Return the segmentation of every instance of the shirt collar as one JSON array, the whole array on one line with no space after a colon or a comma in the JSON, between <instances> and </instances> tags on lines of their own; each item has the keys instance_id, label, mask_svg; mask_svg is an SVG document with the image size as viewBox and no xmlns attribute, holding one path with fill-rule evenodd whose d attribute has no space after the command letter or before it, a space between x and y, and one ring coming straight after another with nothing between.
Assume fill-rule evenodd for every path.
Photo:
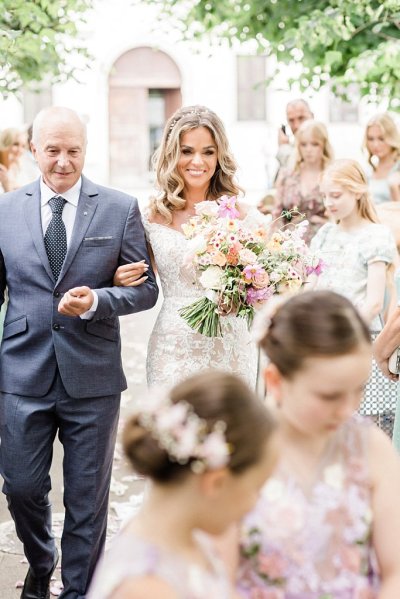
<instances>
[{"instance_id":1,"label":"shirt collar","mask_svg":"<svg viewBox=\"0 0 400 599\"><path fill-rule=\"evenodd\" d=\"M61 195L66 201L77 207L79 199L82 183L82 178L80 177L73 187L61 194L56 193L48 187L41 176L40 180L41 206L46 205L49 201L49 200L57 195Z\"/></svg>"}]
</instances>

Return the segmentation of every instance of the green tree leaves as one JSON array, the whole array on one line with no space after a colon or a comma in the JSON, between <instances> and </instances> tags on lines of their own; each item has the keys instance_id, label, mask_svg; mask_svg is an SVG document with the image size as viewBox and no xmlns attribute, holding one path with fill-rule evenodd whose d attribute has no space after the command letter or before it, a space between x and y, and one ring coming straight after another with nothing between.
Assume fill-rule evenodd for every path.
<instances>
[{"instance_id":1,"label":"green tree leaves","mask_svg":"<svg viewBox=\"0 0 400 599\"><path fill-rule=\"evenodd\" d=\"M80 54L86 63L89 55L78 37L78 25L84 21L84 14L91 8L92 0L0 0L0 93L5 96L10 93L16 93L24 85L30 82L40 81L49 77L54 81L62 81L74 75L74 60L71 60L71 54Z\"/></svg>"},{"instance_id":2,"label":"green tree leaves","mask_svg":"<svg viewBox=\"0 0 400 599\"><path fill-rule=\"evenodd\" d=\"M256 40L260 52L276 55L279 61L289 64L296 63L302 72L296 80L303 89L310 87L317 89L330 79L346 95L346 89L358 85L361 94L375 100L387 98L390 107L400 111L400 0L144 0L150 4L158 4L162 11L162 18L168 17L170 23L180 21L179 27L186 39L198 39L208 34L215 43L221 43L224 39L230 42Z\"/></svg>"}]
</instances>

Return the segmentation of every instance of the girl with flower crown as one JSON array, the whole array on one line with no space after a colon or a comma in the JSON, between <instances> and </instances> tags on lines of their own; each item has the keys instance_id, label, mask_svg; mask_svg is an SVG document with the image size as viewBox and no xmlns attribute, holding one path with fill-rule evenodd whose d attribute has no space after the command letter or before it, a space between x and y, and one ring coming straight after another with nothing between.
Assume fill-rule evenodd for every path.
<instances>
[{"instance_id":1,"label":"girl with flower crown","mask_svg":"<svg viewBox=\"0 0 400 599\"><path fill-rule=\"evenodd\" d=\"M220 535L254 505L261 487L276 461L275 425L268 411L253 392L236 376L216 371L210 371L189 378L167 393L154 394L140 403L126 426L123 439L125 451L136 472L150 478L152 483L140 511L122 530L96 571L87 599L231 599L233 590L208 535Z\"/></svg>"},{"instance_id":2,"label":"girl with flower crown","mask_svg":"<svg viewBox=\"0 0 400 599\"><path fill-rule=\"evenodd\" d=\"M207 337L193 330L180 315L179 311L204 295L204 289L198 282L193 283L196 277L186 259L190 243L183 231L186 224L195 213L196 205L206 200L218 201L224 195L231 211L238 211L240 218L250 225L253 221L264 226L266 219L256 208L248 209L242 204L238 204L235 198L241 191L234 179L237 167L228 144L226 133L222 121L214 112L202 106L190 106L179 109L167 122L161 144L155 157L159 195L151 200L149 209L143 216L144 226L161 282L164 300L149 342L147 358L147 377L150 385L175 383L189 374L208 368L224 369L239 375L254 388L257 374L257 352L247 329L246 320L229 313L222 320L222 337ZM115 285L137 285L142 281L147 265L128 264L118 267L114 280Z\"/></svg>"},{"instance_id":3,"label":"girl with flower crown","mask_svg":"<svg viewBox=\"0 0 400 599\"><path fill-rule=\"evenodd\" d=\"M274 315L260 314L258 326L261 349L269 360L264 375L271 405L279 425L281 450L277 467L263 488L257 505L244 519L240 527L240 556L236 582L241 596L247 599L399 599L400 592L400 460L386 435L369 420L356 414L371 367L371 342L369 330L349 299L330 291L309 291L293 297L279 306Z\"/></svg>"},{"instance_id":4,"label":"girl with flower crown","mask_svg":"<svg viewBox=\"0 0 400 599\"><path fill-rule=\"evenodd\" d=\"M379 223L368 189L368 183L365 174L358 163L353 160L337 160L325 171L321 184L326 209L334 221L324 225L313 239L311 246L314 250L319 252L326 265L325 269L316 281L315 289L330 289L344 295L354 303L370 326L371 334L374 340L381 329L386 286L392 287L393 269L392 265L397 261L397 252L394 238L388 227ZM397 384L385 378L374 361L372 374L365 391L364 401L361 408L363 413L373 416L377 423L391 435L392 433L397 394L396 389Z\"/></svg>"}]
</instances>

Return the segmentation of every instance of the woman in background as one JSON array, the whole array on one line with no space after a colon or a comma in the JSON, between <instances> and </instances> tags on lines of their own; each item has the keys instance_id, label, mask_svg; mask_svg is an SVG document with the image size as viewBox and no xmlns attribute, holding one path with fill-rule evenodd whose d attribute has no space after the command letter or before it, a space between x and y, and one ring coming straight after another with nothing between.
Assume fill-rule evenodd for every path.
<instances>
[{"instance_id":1,"label":"woman in background","mask_svg":"<svg viewBox=\"0 0 400 599\"><path fill-rule=\"evenodd\" d=\"M294 167L290 170L282 170L277 180L276 205L273 211L273 218L283 217L275 225L280 228L283 224L295 223L304 218L308 220L309 226L304 238L308 243L318 230L327 220L320 188L321 175L333 158L333 151L330 144L327 130L324 124L313 120L307 120L299 128L296 134L295 149L296 158ZM297 213L293 215L285 213L293 209Z\"/></svg>"}]
</instances>

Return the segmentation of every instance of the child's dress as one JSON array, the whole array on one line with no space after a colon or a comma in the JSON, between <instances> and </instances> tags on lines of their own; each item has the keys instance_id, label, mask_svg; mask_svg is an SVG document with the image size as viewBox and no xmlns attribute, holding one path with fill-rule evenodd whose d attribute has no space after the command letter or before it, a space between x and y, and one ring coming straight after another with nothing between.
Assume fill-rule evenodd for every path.
<instances>
[{"instance_id":1,"label":"child's dress","mask_svg":"<svg viewBox=\"0 0 400 599\"><path fill-rule=\"evenodd\" d=\"M212 550L211 541L202 533L196 530L196 540L209 565L207 569L193 563L188 562L182 557L167 550L137 537L131 533L122 531L114 540L112 545L98 565L88 595L88 599L109 599L119 586L128 579L150 576L154 576L167 583L172 587L180 599L230 599L232 589L224 570L222 563Z\"/></svg>"},{"instance_id":2,"label":"child's dress","mask_svg":"<svg viewBox=\"0 0 400 599\"><path fill-rule=\"evenodd\" d=\"M369 431L373 425L368 421L356 415L339 428L335 433L321 459L313 482L305 484L287 464L281 463L275 474L266 484L256 508L243 520L241 532L241 558L238 576L238 592L247 599L376 599L379 587L378 568L371 542L372 519L370 481L367 463L367 447Z\"/></svg>"},{"instance_id":3,"label":"child's dress","mask_svg":"<svg viewBox=\"0 0 400 599\"><path fill-rule=\"evenodd\" d=\"M381 224L370 223L354 232L348 233L333 223L327 223L318 232L312 241L311 248L319 252L326 266L321 275L317 278L316 289L329 289L347 297L357 308L361 308L366 298L367 290L368 267L371 263L382 261L389 265L393 263L397 254L397 250L394 238L389 228ZM389 380L382 374L375 361L373 361L372 373L365 390L363 402L360 409L361 414L370 415L381 428L391 436L392 434L397 395L397 383ZM374 340L382 328L382 321L378 315L370 325L372 339Z\"/></svg>"}]
</instances>

